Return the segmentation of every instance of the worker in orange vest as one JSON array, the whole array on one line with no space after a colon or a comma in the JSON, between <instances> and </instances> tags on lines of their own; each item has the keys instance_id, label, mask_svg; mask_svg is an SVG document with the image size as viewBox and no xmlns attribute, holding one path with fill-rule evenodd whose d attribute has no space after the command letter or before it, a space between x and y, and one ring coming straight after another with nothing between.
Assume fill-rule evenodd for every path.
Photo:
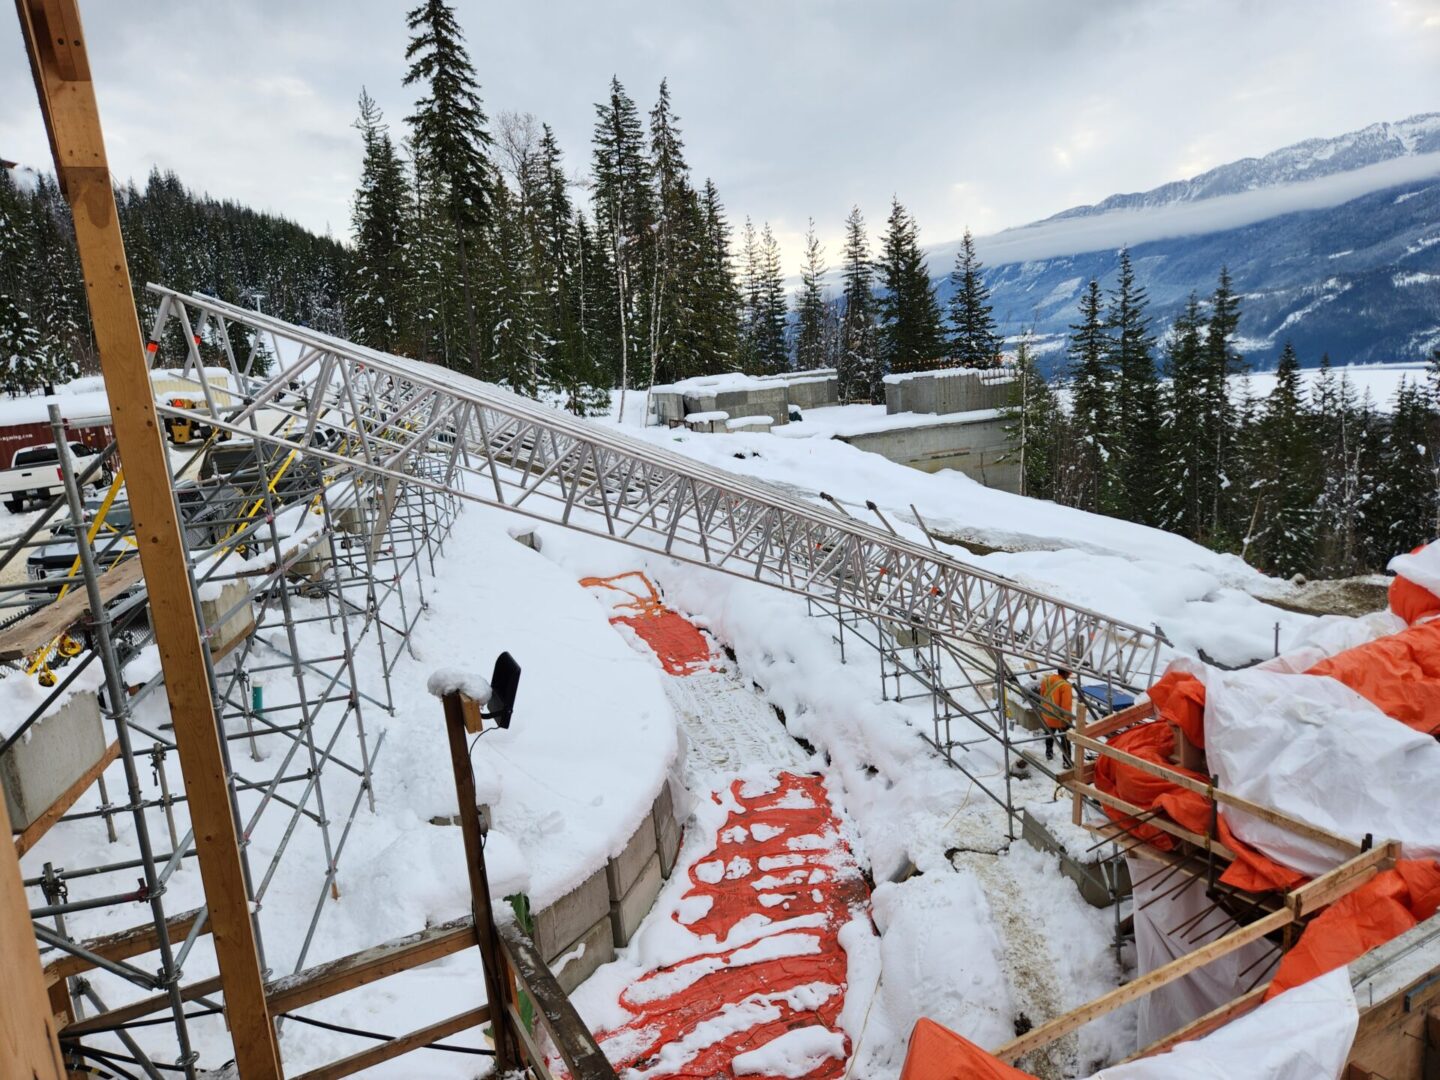
<instances>
[{"instance_id":1,"label":"worker in orange vest","mask_svg":"<svg viewBox=\"0 0 1440 1080\"><path fill-rule=\"evenodd\" d=\"M1066 769L1072 766L1071 748L1068 740L1062 734L1070 725L1074 715L1074 693L1070 681L1071 671L1063 667L1041 679L1038 690L1042 700L1040 712L1047 729L1045 741L1047 760L1053 760L1053 742L1058 738L1061 744L1062 760Z\"/></svg>"}]
</instances>

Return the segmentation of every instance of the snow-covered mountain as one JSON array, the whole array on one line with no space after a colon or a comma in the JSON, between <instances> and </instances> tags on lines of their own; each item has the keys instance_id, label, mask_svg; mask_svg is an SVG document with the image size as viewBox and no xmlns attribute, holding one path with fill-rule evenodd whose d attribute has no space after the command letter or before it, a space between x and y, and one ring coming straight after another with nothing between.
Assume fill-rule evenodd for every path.
<instances>
[{"instance_id":1,"label":"snow-covered mountain","mask_svg":"<svg viewBox=\"0 0 1440 1080\"><path fill-rule=\"evenodd\" d=\"M1043 349L1059 350L1087 280L1113 281L1119 246L1128 244L1142 283L1148 288L1158 329L1163 329L1193 290L1203 297L1213 288L1220 265L1228 266L1242 300L1241 346L1255 367L1269 367L1287 339L1293 341L1304 363L1314 365L1325 351L1338 363L1421 359L1440 344L1440 112L1370 127L1331 139L1311 139L1258 158L1245 159L1143 193L1114 195L1094 205L1073 208L1033 224L977 239L998 317L1007 335L1033 328ZM951 266L954 244L931 249L931 265L938 276Z\"/></svg>"}]
</instances>

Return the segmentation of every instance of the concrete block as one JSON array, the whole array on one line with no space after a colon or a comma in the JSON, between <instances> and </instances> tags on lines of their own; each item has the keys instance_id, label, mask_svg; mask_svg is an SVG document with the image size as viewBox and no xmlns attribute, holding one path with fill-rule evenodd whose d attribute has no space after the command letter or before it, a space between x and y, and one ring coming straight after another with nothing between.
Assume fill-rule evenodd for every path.
<instances>
[{"instance_id":1,"label":"concrete block","mask_svg":"<svg viewBox=\"0 0 1440 1080\"><path fill-rule=\"evenodd\" d=\"M209 637L212 659L218 659L231 651L253 631L255 626L253 604L247 601L248 588L243 582L229 582L222 586L219 596L212 600L202 600L199 604L201 623Z\"/></svg>"},{"instance_id":2,"label":"concrete block","mask_svg":"<svg viewBox=\"0 0 1440 1080\"><path fill-rule=\"evenodd\" d=\"M1022 815L1022 837L1037 850L1058 854L1062 874L1075 882L1082 896L1092 907L1105 908L1114 903L1116 897L1131 894L1131 884L1127 865L1123 858L1102 862L1084 863L1070 856L1044 825L1026 811Z\"/></svg>"},{"instance_id":3,"label":"concrete block","mask_svg":"<svg viewBox=\"0 0 1440 1080\"><path fill-rule=\"evenodd\" d=\"M657 392L651 394L651 409L657 424L661 426L672 426L682 421L686 413L685 394L677 392Z\"/></svg>"},{"instance_id":4,"label":"concrete block","mask_svg":"<svg viewBox=\"0 0 1440 1080\"><path fill-rule=\"evenodd\" d=\"M611 858L606 867L608 891L611 902L623 899L643 871L649 858L656 853L656 835L653 816L647 815L619 855Z\"/></svg>"},{"instance_id":5,"label":"concrete block","mask_svg":"<svg viewBox=\"0 0 1440 1080\"><path fill-rule=\"evenodd\" d=\"M656 835L656 848L660 859L662 876L668 879L673 871L681 842L682 831L674 813L673 794L668 782L663 785L652 809L651 815Z\"/></svg>"},{"instance_id":6,"label":"concrete block","mask_svg":"<svg viewBox=\"0 0 1440 1080\"><path fill-rule=\"evenodd\" d=\"M725 428L728 432L767 433L776 425L788 422L788 417L781 419L764 414L762 415L749 415L733 417L725 422Z\"/></svg>"},{"instance_id":7,"label":"concrete block","mask_svg":"<svg viewBox=\"0 0 1440 1080\"><path fill-rule=\"evenodd\" d=\"M535 940L538 949L548 961L564 953L587 932L594 923L605 918L610 906L606 868L601 868L575 889L560 898L553 904L534 914Z\"/></svg>"},{"instance_id":8,"label":"concrete block","mask_svg":"<svg viewBox=\"0 0 1440 1080\"><path fill-rule=\"evenodd\" d=\"M75 693L56 711L40 719L0 757L0 784L3 788L6 808L14 831L23 830L39 817L63 794L104 756L107 747L97 695L92 692Z\"/></svg>"},{"instance_id":9,"label":"concrete block","mask_svg":"<svg viewBox=\"0 0 1440 1080\"><path fill-rule=\"evenodd\" d=\"M713 392L688 392L683 395L684 415L717 411L717 394Z\"/></svg>"},{"instance_id":10,"label":"concrete block","mask_svg":"<svg viewBox=\"0 0 1440 1080\"><path fill-rule=\"evenodd\" d=\"M615 947L626 947L645 916L653 906L663 883L658 853L652 854L635 883L624 898L610 904L610 919Z\"/></svg>"},{"instance_id":11,"label":"concrete block","mask_svg":"<svg viewBox=\"0 0 1440 1080\"><path fill-rule=\"evenodd\" d=\"M599 920L575 943L558 956L547 960L562 989L567 995L571 993L601 966L615 958L612 924L607 912L607 916Z\"/></svg>"}]
</instances>

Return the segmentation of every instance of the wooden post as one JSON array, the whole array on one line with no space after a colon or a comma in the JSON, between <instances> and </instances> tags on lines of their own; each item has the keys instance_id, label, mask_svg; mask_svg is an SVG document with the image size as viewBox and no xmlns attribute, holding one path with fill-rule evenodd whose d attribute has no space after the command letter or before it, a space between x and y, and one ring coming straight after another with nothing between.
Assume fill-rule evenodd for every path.
<instances>
[{"instance_id":1,"label":"wooden post","mask_svg":"<svg viewBox=\"0 0 1440 1080\"><path fill-rule=\"evenodd\" d=\"M501 974L504 955L493 918L487 872L484 857L474 778L466 736L466 715L478 708L472 700L468 709L465 694L451 690L442 699L459 805L458 810L464 843L471 890L475 932L484 967L487 1000L496 1050L495 1067L498 1074L519 1064L519 1051L507 1020L506 1006L509 996Z\"/></svg>"},{"instance_id":2,"label":"wooden post","mask_svg":"<svg viewBox=\"0 0 1440 1080\"><path fill-rule=\"evenodd\" d=\"M10 843L0 843L0 953L4 960L5 986L0 995L0 1076L44 1080L64 1080L66 1073L57 1040L57 1027L46 992L17 857ZM9 838L11 826L4 800L0 798L0 838Z\"/></svg>"},{"instance_id":3,"label":"wooden post","mask_svg":"<svg viewBox=\"0 0 1440 1080\"><path fill-rule=\"evenodd\" d=\"M192 594L184 547L134 301L83 34L76 0L15 0L60 183L71 209L90 310L119 453L125 467L129 500L183 773L237 1065L245 1080L266 1080L283 1076L275 1031L268 1012L222 746Z\"/></svg>"}]
</instances>

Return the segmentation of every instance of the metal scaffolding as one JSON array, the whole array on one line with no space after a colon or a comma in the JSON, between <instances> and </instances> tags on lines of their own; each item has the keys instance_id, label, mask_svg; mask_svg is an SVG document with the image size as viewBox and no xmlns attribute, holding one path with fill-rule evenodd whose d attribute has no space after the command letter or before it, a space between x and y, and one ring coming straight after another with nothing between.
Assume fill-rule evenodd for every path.
<instances>
[{"instance_id":1,"label":"metal scaffolding","mask_svg":"<svg viewBox=\"0 0 1440 1080\"><path fill-rule=\"evenodd\" d=\"M373 803L372 772L383 744L366 729L366 709L394 710L393 673L422 612L446 535L462 501L482 503L791 591L837 621L839 638L860 637L880 656L882 683L893 697L931 696L936 750L962 770L967 739L997 739L1007 762L1006 792L984 789L1012 814L1007 765L1024 749L1005 716L1017 673L1032 666L1063 666L1111 688L1143 686L1154 674L1163 640L1155 633L1049 598L897 534L628 438L456 373L357 346L207 297L150 286L160 301L149 339L152 358L176 367L195 392L157 407L162 418L208 434L200 451L174 452L171 484L189 546L188 566L227 758L226 768L264 971L278 976L304 967L356 816ZM63 1035L124 1053L158 1076L157 1028L125 1029L167 1012L181 1069L195 1075L189 1028L220 1009L221 980L183 974L209 927L205 907L176 913L166 897L177 871L195 857L171 733L153 702L164 681L150 645L144 588L137 573L119 588L133 540L122 525L98 544L86 539L97 512L79 500L82 477L68 477L73 496L55 502L0 560L0 569L47 543L46 530L67 519L82 558L67 578L89 596L88 612L68 624L85 639L75 654L52 663L56 683L20 730L52 713L59 696L88 679L98 690L125 774L124 799L102 790L100 808L65 815L119 832L117 857L99 866L44 866L27 881L45 897L31 913L70 1024ZM303 849L315 863L314 900L299 908L275 902L272 886L287 852ZM79 912L148 903L148 922L98 939L76 932ZM46 616L29 582L7 589L22 627ZM149 953L158 957L157 971L128 962Z\"/></svg>"}]
</instances>

